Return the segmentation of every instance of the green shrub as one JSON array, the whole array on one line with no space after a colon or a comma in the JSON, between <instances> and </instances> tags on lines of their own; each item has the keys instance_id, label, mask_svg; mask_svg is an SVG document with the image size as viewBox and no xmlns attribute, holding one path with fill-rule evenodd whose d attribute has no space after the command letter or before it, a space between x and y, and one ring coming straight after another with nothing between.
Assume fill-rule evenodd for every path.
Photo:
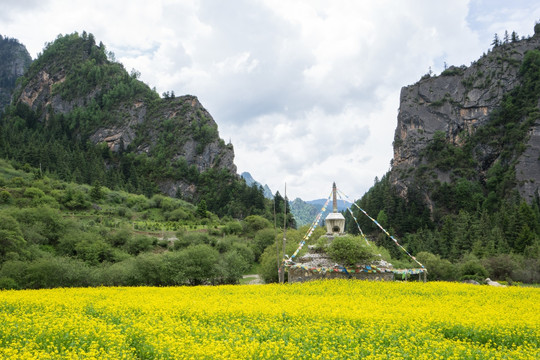
<instances>
[{"instance_id":1,"label":"green shrub","mask_svg":"<svg viewBox=\"0 0 540 360\"><path fill-rule=\"evenodd\" d=\"M62 257L49 257L36 260L28 265L25 288L31 288L38 289L43 288L66 287L78 287L89 286L93 284L91 268L80 260L73 259Z\"/></svg>"},{"instance_id":2,"label":"green shrub","mask_svg":"<svg viewBox=\"0 0 540 360\"><path fill-rule=\"evenodd\" d=\"M164 272L163 256L151 253L145 253L140 255L135 258L134 266L137 278L137 285L157 286L164 285L162 279Z\"/></svg>"},{"instance_id":3,"label":"green shrub","mask_svg":"<svg viewBox=\"0 0 540 360\"><path fill-rule=\"evenodd\" d=\"M235 251L231 251L224 254L221 258L219 262L219 269L218 267L220 278L218 282L228 284L237 284L242 277L245 272L249 270L251 263L247 261L242 255Z\"/></svg>"},{"instance_id":4,"label":"green shrub","mask_svg":"<svg viewBox=\"0 0 540 360\"><path fill-rule=\"evenodd\" d=\"M17 219L19 223L25 227L34 227L34 229L39 230L40 235L47 239L47 244L55 244L61 235L64 234L68 223L62 218L60 211L44 206L37 208L30 208L21 210L13 213L13 214Z\"/></svg>"},{"instance_id":5,"label":"green shrub","mask_svg":"<svg viewBox=\"0 0 540 360\"><path fill-rule=\"evenodd\" d=\"M251 234L256 233L256 232L265 228L269 228L273 225L266 219L260 216L256 215L249 215L251 216L247 216L244 220L245 228L245 232L249 234Z\"/></svg>"},{"instance_id":6,"label":"green shrub","mask_svg":"<svg viewBox=\"0 0 540 360\"><path fill-rule=\"evenodd\" d=\"M218 275L218 270L217 265L219 257L219 253L209 245L203 244L191 246L181 251L183 262L185 264L184 273L189 284L194 285L199 285L207 283L213 283Z\"/></svg>"},{"instance_id":7,"label":"green shrub","mask_svg":"<svg viewBox=\"0 0 540 360\"><path fill-rule=\"evenodd\" d=\"M345 236L335 237L327 249L327 252L331 259L340 264L351 266L358 264L366 264L377 258L372 251L364 242L363 237Z\"/></svg>"},{"instance_id":8,"label":"green shrub","mask_svg":"<svg viewBox=\"0 0 540 360\"><path fill-rule=\"evenodd\" d=\"M243 230L242 224L238 221L230 221L228 222L227 222L223 230L225 234L234 235L232 234L236 235L241 234Z\"/></svg>"},{"instance_id":9,"label":"green shrub","mask_svg":"<svg viewBox=\"0 0 540 360\"><path fill-rule=\"evenodd\" d=\"M0 289L3 290L7 290L18 289L20 288L17 282L13 279L9 277L0 277Z\"/></svg>"},{"instance_id":10,"label":"green shrub","mask_svg":"<svg viewBox=\"0 0 540 360\"><path fill-rule=\"evenodd\" d=\"M169 212L167 218L170 221L176 221L185 220L189 218L189 214L183 209L182 208L178 208Z\"/></svg>"},{"instance_id":11,"label":"green shrub","mask_svg":"<svg viewBox=\"0 0 540 360\"><path fill-rule=\"evenodd\" d=\"M483 259L482 262L489 274L489 277L494 280L506 280L507 278L511 278L513 271L520 268L519 260L517 261L516 257L509 254L500 254L498 255Z\"/></svg>"},{"instance_id":12,"label":"green shrub","mask_svg":"<svg viewBox=\"0 0 540 360\"><path fill-rule=\"evenodd\" d=\"M253 252L255 256L255 261L258 261L261 255L267 247L274 243L277 235L274 229L265 228L256 232L253 242Z\"/></svg>"},{"instance_id":13,"label":"green shrub","mask_svg":"<svg viewBox=\"0 0 540 360\"><path fill-rule=\"evenodd\" d=\"M238 242L233 242L230 250L236 252L245 259L246 262L251 265L253 263L254 259L254 254L252 250L245 244Z\"/></svg>"},{"instance_id":14,"label":"green shrub","mask_svg":"<svg viewBox=\"0 0 540 360\"><path fill-rule=\"evenodd\" d=\"M484 282L488 276L488 272L482 264L478 259L471 259L466 261L459 266L459 272L460 276L459 280L474 280L480 282Z\"/></svg>"},{"instance_id":15,"label":"green shrub","mask_svg":"<svg viewBox=\"0 0 540 360\"><path fill-rule=\"evenodd\" d=\"M0 212L0 260L6 256L10 252L20 253L24 252L26 243L22 235L22 232L19 224L16 219L9 215Z\"/></svg>"},{"instance_id":16,"label":"green shrub","mask_svg":"<svg viewBox=\"0 0 540 360\"><path fill-rule=\"evenodd\" d=\"M157 238L150 237L143 235L137 235L133 237L128 239L125 244L124 247L127 252L132 255L137 255L142 252L150 250L153 246L157 245Z\"/></svg>"},{"instance_id":17,"label":"green shrub","mask_svg":"<svg viewBox=\"0 0 540 360\"><path fill-rule=\"evenodd\" d=\"M13 199L11 193L5 190L1 190L3 191L0 191L0 204L9 204L11 203Z\"/></svg>"},{"instance_id":18,"label":"green shrub","mask_svg":"<svg viewBox=\"0 0 540 360\"><path fill-rule=\"evenodd\" d=\"M24 197L30 198L32 199L41 198L45 196L45 194L41 189L33 187L28 187L24 192Z\"/></svg>"},{"instance_id":19,"label":"green shrub","mask_svg":"<svg viewBox=\"0 0 540 360\"><path fill-rule=\"evenodd\" d=\"M416 255L416 259L425 266L428 272L427 279L431 281L450 281L457 280L459 275L457 272L457 268L449 261L445 259L441 259L440 256L427 252L421 252Z\"/></svg>"}]
</instances>

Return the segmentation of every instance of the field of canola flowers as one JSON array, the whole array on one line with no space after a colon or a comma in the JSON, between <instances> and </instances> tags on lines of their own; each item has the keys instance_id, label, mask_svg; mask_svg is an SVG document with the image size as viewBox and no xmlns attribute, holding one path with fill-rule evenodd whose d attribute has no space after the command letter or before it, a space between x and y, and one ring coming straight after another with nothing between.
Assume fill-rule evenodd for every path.
<instances>
[{"instance_id":1,"label":"field of canola flowers","mask_svg":"<svg viewBox=\"0 0 540 360\"><path fill-rule=\"evenodd\" d=\"M0 358L7 359L349 359L540 359L540 288L499 288L452 283L374 282L335 280L302 284L188 287L89 288L10 291L0 291Z\"/></svg>"}]
</instances>

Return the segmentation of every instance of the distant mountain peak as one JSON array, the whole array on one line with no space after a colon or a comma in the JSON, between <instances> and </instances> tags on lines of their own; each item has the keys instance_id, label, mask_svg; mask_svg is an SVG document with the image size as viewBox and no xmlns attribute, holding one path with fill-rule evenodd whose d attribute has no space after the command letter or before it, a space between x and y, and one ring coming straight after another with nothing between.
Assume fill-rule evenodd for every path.
<instances>
[{"instance_id":1,"label":"distant mountain peak","mask_svg":"<svg viewBox=\"0 0 540 360\"><path fill-rule=\"evenodd\" d=\"M242 172L241 176L246 182L247 186L251 186L254 184L263 188L263 193L265 197L266 198L271 199L273 198L273 194L271 190L266 183L263 187L263 185L254 179L250 173L248 172Z\"/></svg>"}]
</instances>

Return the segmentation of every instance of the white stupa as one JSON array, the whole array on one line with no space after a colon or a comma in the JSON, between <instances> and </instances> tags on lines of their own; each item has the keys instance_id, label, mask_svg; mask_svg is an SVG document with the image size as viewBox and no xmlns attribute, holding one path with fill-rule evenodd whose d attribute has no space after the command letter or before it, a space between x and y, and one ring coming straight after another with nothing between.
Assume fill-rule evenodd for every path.
<instances>
[{"instance_id":1,"label":"white stupa","mask_svg":"<svg viewBox=\"0 0 540 360\"><path fill-rule=\"evenodd\" d=\"M332 236L337 236L344 235L345 231L345 219L343 215L338 211L337 207L336 186L335 181L333 184L333 212L328 214L325 220L326 225L327 229L327 235Z\"/></svg>"}]
</instances>

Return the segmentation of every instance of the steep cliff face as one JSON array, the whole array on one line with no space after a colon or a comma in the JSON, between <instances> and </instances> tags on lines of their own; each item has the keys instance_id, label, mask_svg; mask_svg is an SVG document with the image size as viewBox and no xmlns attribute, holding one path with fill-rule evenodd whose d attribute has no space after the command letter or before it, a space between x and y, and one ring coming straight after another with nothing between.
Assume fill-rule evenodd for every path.
<instances>
[{"instance_id":1,"label":"steep cliff face","mask_svg":"<svg viewBox=\"0 0 540 360\"><path fill-rule=\"evenodd\" d=\"M503 102L512 91L523 84L523 77L520 71L527 52L540 49L540 34L536 33L533 37L497 46L468 67L450 67L439 76L424 76L418 83L403 88L401 92L397 126L394 138L394 155L390 177L391 182L404 197L412 187L422 193L427 204L433 206L433 184L450 183L461 177L476 180L485 185L490 170L497 163L503 161L515 168L515 189L530 202L538 192L540 175L540 121L525 115L517 122L507 125L505 131L512 131L522 123L529 120L527 134L523 138L524 147L512 148L510 156L502 153L508 150L508 144L502 144L492 137L486 142L477 132L490 124L494 115L500 110ZM440 156L445 156L433 143L439 140L443 141L454 148L454 153L463 152L471 155L466 160L466 165L460 164L460 171L456 171L457 164L452 163L441 166ZM536 109L540 94L536 93ZM469 167L471 171L464 171L463 167Z\"/></svg>"},{"instance_id":2,"label":"steep cliff face","mask_svg":"<svg viewBox=\"0 0 540 360\"><path fill-rule=\"evenodd\" d=\"M11 102L10 101L12 92L15 87L15 83L18 77L22 76L24 72L29 66L32 60L25 46L21 44L15 39L5 38L0 35L0 111Z\"/></svg>"},{"instance_id":3,"label":"steep cliff face","mask_svg":"<svg viewBox=\"0 0 540 360\"><path fill-rule=\"evenodd\" d=\"M68 137L83 143L89 141L95 145L107 147L113 155L132 154L137 162L146 164L151 163L154 171L152 180L168 195L192 198L198 192L192 176L188 176L189 171L200 173L210 170L225 171L237 178L233 147L220 139L216 122L195 96L169 97L162 99L145 84L139 81L136 73L128 74L121 64L109 61L103 45L96 46L93 36L84 33L82 37L76 34L59 37L54 43L48 44L43 54L31 67L14 93L14 104L26 104L43 126L60 126L68 132ZM108 167L118 166L109 155L105 160Z\"/></svg>"}]
</instances>

